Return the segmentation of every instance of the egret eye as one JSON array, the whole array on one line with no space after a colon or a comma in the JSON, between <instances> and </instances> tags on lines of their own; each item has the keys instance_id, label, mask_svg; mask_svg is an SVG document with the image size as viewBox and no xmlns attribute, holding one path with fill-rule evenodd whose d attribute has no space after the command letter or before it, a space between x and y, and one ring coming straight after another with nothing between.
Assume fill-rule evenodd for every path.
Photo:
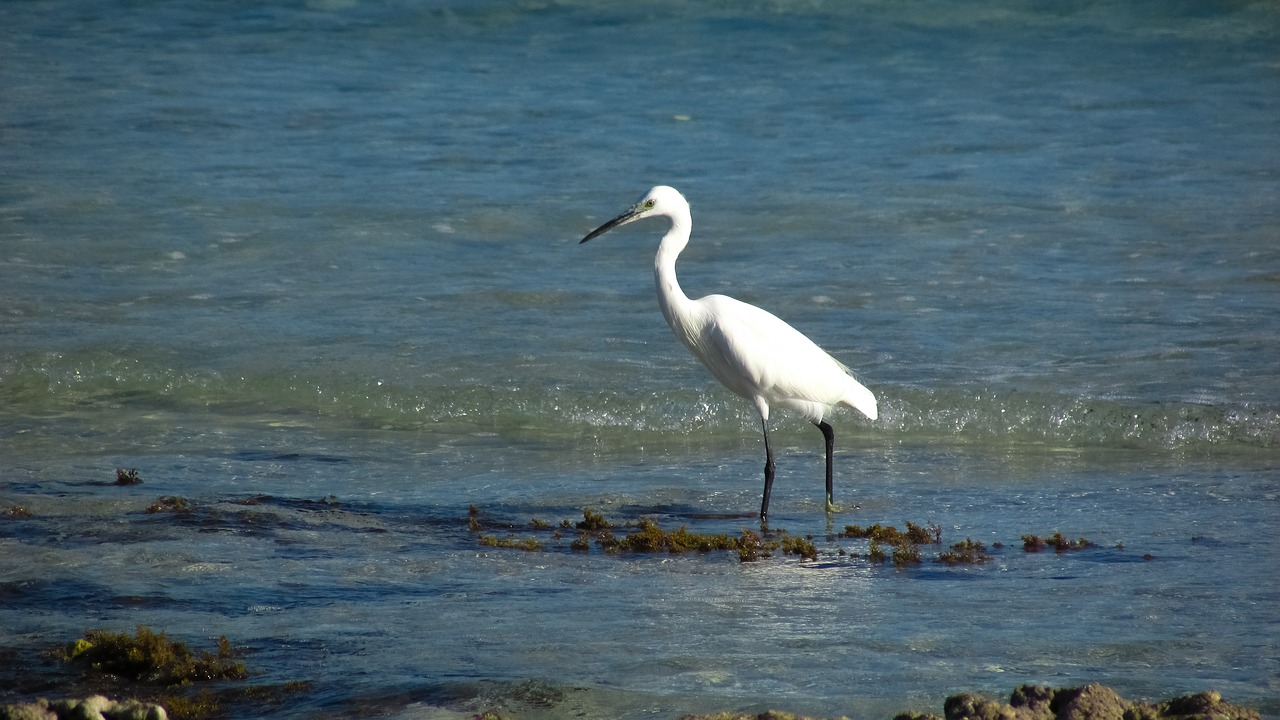
<instances>
[{"instance_id":1,"label":"egret eye","mask_svg":"<svg viewBox=\"0 0 1280 720\"><path fill-rule=\"evenodd\" d=\"M644 204L645 209L651 209L655 206L656 202L654 199L647 199Z\"/></svg>"}]
</instances>

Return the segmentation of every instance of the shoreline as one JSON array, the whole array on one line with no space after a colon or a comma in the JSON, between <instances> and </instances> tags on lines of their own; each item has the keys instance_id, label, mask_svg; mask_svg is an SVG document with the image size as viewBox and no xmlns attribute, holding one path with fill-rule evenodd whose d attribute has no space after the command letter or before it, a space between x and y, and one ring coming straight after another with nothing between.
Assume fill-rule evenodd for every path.
<instances>
[{"instance_id":1,"label":"shoreline","mask_svg":"<svg viewBox=\"0 0 1280 720\"><path fill-rule=\"evenodd\" d=\"M963 693L948 696L940 712L903 711L882 720L1264 720L1260 710L1231 702L1212 689L1158 701L1128 700L1106 685L1094 683L1066 688L1025 685L1016 688L1005 702L981 693ZM194 699L184 703L155 702L156 692L140 692L138 696L115 699L100 693L79 698L45 699L0 705L0 720L167 720L171 719L241 717L247 712L261 718L275 713L260 714L265 706L275 706L282 715L296 714L299 710L278 706L279 696L270 701L256 693L246 693L223 704L208 702L209 691L202 691L203 705ZM548 684L530 681L516 685L506 697L494 697L486 693L439 704L419 702L401 696L399 708L382 707L377 716L409 719L456 720L542 720L571 714L576 717L609 717L603 714L593 715L567 701L567 694ZM673 720L849 720L847 715L803 715L785 710L770 709L762 712L725 710L702 713L646 713L646 717L661 717ZM365 716L371 708L347 708L347 712ZM609 712L607 707L596 707L598 712ZM316 716L329 716L321 710Z\"/></svg>"}]
</instances>

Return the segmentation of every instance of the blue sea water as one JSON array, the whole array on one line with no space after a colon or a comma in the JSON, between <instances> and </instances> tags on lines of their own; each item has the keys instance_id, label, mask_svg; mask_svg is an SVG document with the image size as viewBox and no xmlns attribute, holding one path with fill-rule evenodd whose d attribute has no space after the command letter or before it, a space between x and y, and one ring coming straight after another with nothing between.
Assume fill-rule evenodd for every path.
<instances>
[{"instance_id":1,"label":"blue sea water","mask_svg":"<svg viewBox=\"0 0 1280 720\"><path fill-rule=\"evenodd\" d=\"M0 702L58 691L30 678L44 651L94 628L153 627L197 645L225 633L263 684L312 681L261 717L465 717L491 707L519 717L663 718L694 710L779 708L868 719L939 708L948 693L1102 682L1135 699L1215 690L1280 718L1280 501L1280 7L1270 2L511 2L6 2L0 27L0 652ZM819 558L581 553L530 521L576 522L589 507L612 520L735 534L756 524L763 450L754 413L690 358L661 321L650 273L661 221L640 222L580 247L577 240L658 183L677 186L693 204L693 239L677 268L690 296L721 292L769 308L851 366L880 399L880 419L837 415L837 515L822 512L821 438L802 418L775 416L778 465L770 525L815 538ZM874 564L866 541L838 537L847 523L937 525L945 545L971 537L992 547L994 562L972 567ZM1096 543L1073 553L1024 553L1020 536L1059 532ZM481 545L483 533L542 540L542 553ZM158 496L186 497L192 511L146 513ZM137 468L142 485L115 487L115 468Z\"/></svg>"}]
</instances>

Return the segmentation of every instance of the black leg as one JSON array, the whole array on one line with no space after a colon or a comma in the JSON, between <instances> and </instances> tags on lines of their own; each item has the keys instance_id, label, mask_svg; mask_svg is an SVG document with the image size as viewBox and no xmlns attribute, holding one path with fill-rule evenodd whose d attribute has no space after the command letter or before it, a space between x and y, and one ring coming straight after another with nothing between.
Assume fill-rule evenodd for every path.
<instances>
[{"instance_id":1,"label":"black leg","mask_svg":"<svg viewBox=\"0 0 1280 720\"><path fill-rule=\"evenodd\" d=\"M828 512L832 512L835 508L833 500L833 463L834 441L834 432L831 426L825 421L818 421L817 426L821 431L825 440L826 462L826 507Z\"/></svg>"},{"instance_id":2,"label":"black leg","mask_svg":"<svg viewBox=\"0 0 1280 720\"><path fill-rule=\"evenodd\" d=\"M761 524L766 524L772 486L774 480L775 466L769 438L768 422L764 419L763 424L763 429L766 452L766 463L764 469L765 480L760 515Z\"/></svg>"}]
</instances>

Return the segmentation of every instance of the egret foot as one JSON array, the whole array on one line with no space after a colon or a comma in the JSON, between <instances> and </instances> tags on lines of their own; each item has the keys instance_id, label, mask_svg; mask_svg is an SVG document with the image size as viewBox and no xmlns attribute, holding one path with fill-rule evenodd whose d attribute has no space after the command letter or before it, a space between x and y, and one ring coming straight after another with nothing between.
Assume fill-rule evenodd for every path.
<instances>
[{"instance_id":1,"label":"egret foot","mask_svg":"<svg viewBox=\"0 0 1280 720\"><path fill-rule=\"evenodd\" d=\"M842 512L842 507L834 503L832 497L828 495L825 501L825 511L830 514L830 513Z\"/></svg>"}]
</instances>

